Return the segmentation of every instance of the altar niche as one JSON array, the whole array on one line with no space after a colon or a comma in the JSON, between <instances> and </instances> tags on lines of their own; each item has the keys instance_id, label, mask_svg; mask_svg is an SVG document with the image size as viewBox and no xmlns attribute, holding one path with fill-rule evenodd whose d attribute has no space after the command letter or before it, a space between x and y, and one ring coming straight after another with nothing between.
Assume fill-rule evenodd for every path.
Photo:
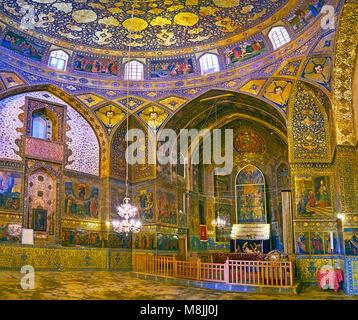
<instances>
[{"instance_id":1,"label":"altar niche","mask_svg":"<svg viewBox=\"0 0 358 320\"><path fill-rule=\"evenodd\" d=\"M261 171L253 165L247 165L239 171L236 177L235 184L236 215L237 224L254 223L260 223L267 224L266 201L265 178Z\"/></svg>"}]
</instances>

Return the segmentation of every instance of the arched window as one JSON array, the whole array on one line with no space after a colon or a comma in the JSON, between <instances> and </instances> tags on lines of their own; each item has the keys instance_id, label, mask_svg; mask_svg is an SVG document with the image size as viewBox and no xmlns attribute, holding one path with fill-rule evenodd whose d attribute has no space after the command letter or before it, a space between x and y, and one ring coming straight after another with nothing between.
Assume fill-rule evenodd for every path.
<instances>
[{"instance_id":1,"label":"arched window","mask_svg":"<svg viewBox=\"0 0 358 320\"><path fill-rule=\"evenodd\" d=\"M207 53L203 55L199 60L202 75L206 74L220 71L219 62L218 63L218 58L215 54Z\"/></svg>"},{"instance_id":2,"label":"arched window","mask_svg":"<svg viewBox=\"0 0 358 320\"><path fill-rule=\"evenodd\" d=\"M49 66L59 70L65 70L67 65L67 63L69 56L67 53L61 50L55 50L50 53L49 64Z\"/></svg>"},{"instance_id":3,"label":"arched window","mask_svg":"<svg viewBox=\"0 0 358 320\"><path fill-rule=\"evenodd\" d=\"M137 61L134 60L125 64L125 80L143 80L144 74L144 69L143 64Z\"/></svg>"},{"instance_id":4,"label":"arched window","mask_svg":"<svg viewBox=\"0 0 358 320\"><path fill-rule=\"evenodd\" d=\"M272 28L268 35L268 36L272 43L275 50L283 46L291 41L290 37L287 31L284 27L280 26L281 27L276 27Z\"/></svg>"},{"instance_id":5,"label":"arched window","mask_svg":"<svg viewBox=\"0 0 358 320\"><path fill-rule=\"evenodd\" d=\"M248 223L262 223L266 224L266 199L265 180L264 176L260 170L254 166L248 165L241 170L237 175L235 183L236 199L237 224Z\"/></svg>"},{"instance_id":6,"label":"arched window","mask_svg":"<svg viewBox=\"0 0 358 320\"><path fill-rule=\"evenodd\" d=\"M31 129L31 136L37 138L52 141L56 140L57 139L53 137L53 123L50 117L46 112L47 111L43 110L38 112L34 112L32 116Z\"/></svg>"}]
</instances>

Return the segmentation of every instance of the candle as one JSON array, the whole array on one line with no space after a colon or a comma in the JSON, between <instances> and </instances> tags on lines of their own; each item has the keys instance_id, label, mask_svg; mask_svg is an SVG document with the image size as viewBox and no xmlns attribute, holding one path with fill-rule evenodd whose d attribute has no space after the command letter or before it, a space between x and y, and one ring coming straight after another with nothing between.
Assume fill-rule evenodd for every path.
<instances>
[{"instance_id":1,"label":"candle","mask_svg":"<svg viewBox=\"0 0 358 320\"><path fill-rule=\"evenodd\" d=\"M334 232L330 232L330 246L332 252L334 249L333 233Z\"/></svg>"}]
</instances>

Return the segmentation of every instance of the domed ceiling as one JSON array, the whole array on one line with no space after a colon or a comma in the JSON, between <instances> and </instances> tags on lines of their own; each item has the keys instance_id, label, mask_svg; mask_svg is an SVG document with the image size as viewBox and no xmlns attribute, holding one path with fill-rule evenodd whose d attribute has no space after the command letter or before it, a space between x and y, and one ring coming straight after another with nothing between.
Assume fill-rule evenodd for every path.
<instances>
[{"instance_id":1,"label":"domed ceiling","mask_svg":"<svg viewBox=\"0 0 358 320\"><path fill-rule=\"evenodd\" d=\"M247 31L251 28L272 17L288 4L289 0L147 0L137 1L135 6L132 39L130 39L131 17L133 1L97 0L9 0L0 2L0 11L12 20L20 24L24 20L24 7L34 8L35 18L32 31L59 40L79 45L111 50L128 50L128 46L131 42L134 51L147 51L164 50L190 47L217 42Z\"/></svg>"}]
</instances>

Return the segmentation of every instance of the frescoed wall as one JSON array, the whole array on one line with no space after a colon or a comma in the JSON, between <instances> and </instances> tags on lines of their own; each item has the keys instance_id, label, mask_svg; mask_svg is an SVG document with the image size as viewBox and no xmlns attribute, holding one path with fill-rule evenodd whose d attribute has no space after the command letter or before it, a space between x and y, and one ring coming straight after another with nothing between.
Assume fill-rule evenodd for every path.
<instances>
[{"instance_id":1,"label":"frescoed wall","mask_svg":"<svg viewBox=\"0 0 358 320\"><path fill-rule=\"evenodd\" d=\"M87 185L78 183L74 183L67 181L69 182L65 182L65 191L64 214L65 216L69 217L85 219L90 218L99 218L99 189L96 187L91 187Z\"/></svg>"},{"instance_id":2,"label":"frescoed wall","mask_svg":"<svg viewBox=\"0 0 358 320\"><path fill-rule=\"evenodd\" d=\"M1 43L2 46L24 56L30 58L34 60L41 61L44 54L46 50L46 47L36 44L35 41L27 39L19 34L15 33L11 31L7 31Z\"/></svg>"},{"instance_id":3,"label":"frescoed wall","mask_svg":"<svg viewBox=\"0 0 358 320\"><path fill-rule=\"evenodd\" d=\"M21 198L21 174L17 173L6 172L0 171L0 210L3 209L14 211L20 210Z\"/></svg>"},{"instance_id":4,"label":"frescoed wall","mask_svg":"<svg viewBox=\"0 0 358 320\"><path fill-rule=\"evenodd\" d=\"M265 43L261 37L257 37L253 39L239 44L228 48L222 51L225 56L227 65L233 64L245 61L259 55L265 51L266 47Z\"/></svg>"},{"instance_id":5,"label":"frescoed wall","mask_svg":"<svg viewBox=\"0 0 358 320\"><path fill-rule=\"evenodd\" d=\"M140 232L140 233L133 235L133 248L135 249L152 250L156 248L156 234L154 233L148 233ZM164 249L163 249L165 245L163 242L161 245L162 246L160 250L167 250L167 249ZM172 249L168 249L168 250L170 250Z\"/></svg>"},{"instance_id":6,"label":"frescoed wall","mask_svg":"<svg viewBox=\"0 0 358 320\"><path fill-rule=\"evenodd\" d=\"M112 60L95 57L84 56L82 55L77 55L74 59L73 70L82 72L99 74L106 75L118 76L119 72L119 64L118 60Z\"/></svg>"},{"instance_id":7,"label":"frescoed wall","mask_svg":"<svg viewBox=\"0 0 358 320\"><path fill-rule=\"evenodd\" d=\"M190 74L194 72L192 58L188 58L186 59L175 59L160 61L150 61L150 78L154 78L177 77L178 76Z\"/></svg>"},{"instance_id":8,"label":"frescoed wall","mask_svg":"<svg viewBox=\"0 0 358 320\"><path fill-rule=\"evenodd\" d=\"M333 213L332 200L331 190L331 186L330 182L331 178L330 176L295 176L295 194L296 216L302 218L314 218L331 217Z\"/></svg>"},{"instance_id":9,"label":"frescoed wall","mask_svg":"<svg viewBox=\"0 0 358 320\"><path fill-rule=\"evenodd\" d=\"M170 191L165 191L161 189L157 189L156 201L157 215L156 220L157 224L160 224L172 226L178 226L178 221L177 198L177 194Z\"/></svg>"},{"instance_id":10,"label":"frescoed wall","mask_svg":"<svg viewBox=\"0 0 358 320\"><path fill-rule=\"evenodd\" d=\"M237 216L237 223L266 223L266 210L265 179L261 172L255 166L247 166L238 173L236 180L236 194Z\"/></svg>"},{"instance_id":11,"label":"frescoed wall","mask_svg":"<svg viewBox=\"0 0 358 320\"><path fill-rule=\"evenodd\" d=\"M177 235L165 234L158 233L157 236L157 249L160 250L173 251L177 251L179 247L179 242L178 237Z\"/></svg>"},{"instance_id":12,"label":"frescoed wall","mask_svg":"<svg viewBox=\"0 0 358 320\"><path fill-rule=\"evenodd\" d=\"M139 211L140 217L143 223L153 223L155 220L155 210L154 195L154 191L153 189L150 189L146 190L142 190L134 193L134 200L135 204Z\"/></svg>"}]
</instances>

